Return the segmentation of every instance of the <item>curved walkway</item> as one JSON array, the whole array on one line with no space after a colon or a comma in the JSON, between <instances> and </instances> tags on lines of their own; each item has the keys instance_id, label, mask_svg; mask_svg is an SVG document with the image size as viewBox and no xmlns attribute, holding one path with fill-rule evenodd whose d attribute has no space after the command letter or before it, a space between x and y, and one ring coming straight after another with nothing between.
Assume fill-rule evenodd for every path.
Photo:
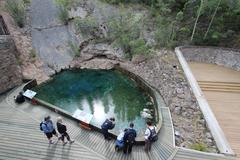
<instances>
[{"instance_id":1,"label":"curved walkway","mask_svg":"<svg viewBox=\"0 0 240 160\"><path fill-rule=\"evenodd\" d=\"M215 115L220 125L224 132L227 139L235 153L240 156L240 138L239 134L240 130L240 122L239 124L240 118L240 71L236 71L224 67L211 64L207 64L194 62L189 63L190 67L198 82ZM240 159L240 157L237 155L238 159Z\"/></svg>"},{"instance_id":2,"label":"curved walkway","mask_svg":"<svg viewBox=\"0 0 240 160\"><path fill-rule=\"evenodd\" d=\"M168 108L160 108L163 115L163 125L160 131L159 140L153 144L151 152L147 154L143 150L143 146L134 146L132 154L128 155L125 155L121 152L115 152L114 147L114 141L105 141L100 133L93 131L89 131L81 129L76 122L68 119L64 119L68 127L68 131L72 137L77 141L69 147L68 144L63 148L61 144L48 146L46 138L39 129L39 123L45 115L51 115L54 121L59 114L51 111L44 107L36 105L32 105L29 103L25 103L21 105L17 105L13 102L13 98L23 87L19 87L11 92L6 98L4 96L0 101L0 114L1 112L0 121L0 129L5 131L0 134L0 140L4 142L4 147L1 147L0 155L8 159L83 159L114 159L133 160L131 159L144 160L186 160L226 160L234 159L234 157L228 157L218 154L205 153L182 148L175 147L174 143L173 128L170 113Z\"/></svg>"}]
</instances>

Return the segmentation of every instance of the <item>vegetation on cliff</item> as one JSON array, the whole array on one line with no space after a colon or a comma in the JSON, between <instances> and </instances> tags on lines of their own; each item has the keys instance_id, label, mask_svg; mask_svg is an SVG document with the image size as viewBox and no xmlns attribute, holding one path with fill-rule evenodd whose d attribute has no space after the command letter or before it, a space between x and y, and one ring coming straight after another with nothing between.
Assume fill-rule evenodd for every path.
<instances>
[{"instance_id":1,"label":"vegetation on cliff","mask_svg":"<svg viewBox=\"0 0 240 160\"><path fill-rule=\"evenodd\" d=\"M240 47L240 0L127 0L103 0L111 4L130 3L134 5L139 3L147 7L151 12L151 17L156 23L156 34L157 32L156 39L161 44L167 46L171 46L187 44L205 45L209 45L229 47ZM162 37L166 37L167 33L167 42L162 43Z\"/></svg>"}]
</instances>

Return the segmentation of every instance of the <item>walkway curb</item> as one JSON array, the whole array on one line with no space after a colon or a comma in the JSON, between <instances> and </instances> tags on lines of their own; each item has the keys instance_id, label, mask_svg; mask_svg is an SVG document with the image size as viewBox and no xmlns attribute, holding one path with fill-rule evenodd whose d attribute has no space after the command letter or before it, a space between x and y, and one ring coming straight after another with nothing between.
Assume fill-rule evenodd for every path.
<instances>
[{"instance_id":1,"label":"walkway curb","mask_svg":"<svg viewBox=\"0 0 240 160\"><path fill-rule=\"evenodd\" d=\"M221 153L234 156L235 155L228 142L223 132L210 107L201 90L186 61L180 50L181 47L176 47L175 50L175 52L182 67L185 75L189 83L196 98L202 112L209 128L213 136L218 148L220 152Z\"/></svg>"}]
</instances>

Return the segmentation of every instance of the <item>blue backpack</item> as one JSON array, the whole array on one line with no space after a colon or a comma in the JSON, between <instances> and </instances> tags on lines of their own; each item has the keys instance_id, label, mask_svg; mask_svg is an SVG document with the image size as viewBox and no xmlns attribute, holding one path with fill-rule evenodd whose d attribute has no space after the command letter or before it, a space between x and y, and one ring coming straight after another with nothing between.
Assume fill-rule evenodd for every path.
<instances>
[{"instance_id":1,"label":"blue backpack","mask_svg":"<svg viewBox=\"0 0 240 160\"><path fill-rule=\"evenodd\" d=\"M44 124L43 120L40 124L40 130L43 131L42 124L43 126L43 124L47 126L45 122Z\"/></svg>"}]
</instances>

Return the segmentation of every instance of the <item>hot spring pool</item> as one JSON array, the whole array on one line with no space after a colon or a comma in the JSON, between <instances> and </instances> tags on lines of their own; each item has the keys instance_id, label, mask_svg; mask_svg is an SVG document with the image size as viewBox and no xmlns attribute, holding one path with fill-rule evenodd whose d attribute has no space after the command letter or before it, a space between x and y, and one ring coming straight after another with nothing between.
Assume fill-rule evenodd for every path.
<instances>
[{"instance_id":1,"label":"hot spring pool","mask_svg":"<svg viewBox=\"0 0 240 160\"><path fill-rule=\"evenodd\" d=\"M89 123L99 127L105 119L109 117L114 116L116 120L116 125L113 131L117 133L128 126L130 122L134 122L138 135L143 135L146 127L146 120L142 118L140 112L145 108L151 109L152 106L146 105L152 100L146 92L139 88L136 82L120 72L116 70L94 70L86 69L84 70L72 70L64 71L54 76L53 79L41 85L37 86L31 89L37 92L36 98L40 99L56 106L72 114L80 110L92 114L93 118Z\"/></svg>"}]
</instances>

